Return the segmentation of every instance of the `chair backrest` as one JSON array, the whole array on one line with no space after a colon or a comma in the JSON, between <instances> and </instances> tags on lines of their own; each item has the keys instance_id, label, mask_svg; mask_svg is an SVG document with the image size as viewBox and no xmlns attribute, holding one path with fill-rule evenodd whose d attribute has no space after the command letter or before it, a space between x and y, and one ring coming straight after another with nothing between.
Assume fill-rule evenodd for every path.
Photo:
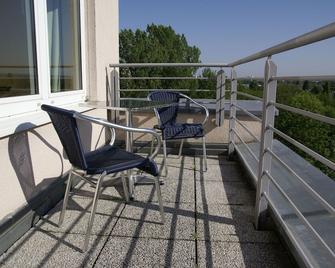
<instances>
[{"instance_id":1,"label":"chair backrest","mask_svg":"<svg viewBox=\"0 0 335 268\"><path fill-rule=\"evenodd\" d=\"M172 106L161 108L159 108L155 109L156 114L158 117L160 125L160 127L164 127L166 125L172 124L176 123L176 120L178 112L178 105L170 105ZM178 103L180 99L180 95L178 92L166 91L157 91L153 92L148 95L148 99L155 101L165 101L169 102Z\"/></svg>"},{"instance_id":2,"label":"chair backrest","mask_svg":"<svg viewBox=\"0 0 335 268\"><path fill-rule=\"evenodd\" d=\"M47 112L58 135L66 153L71 164L74 166L83 170L87 170L87 166L84 153L76 120L74 116L75 111L66 110L64 109L48 105L42 105L41 109Z\"/></svg>"}]
</instances>

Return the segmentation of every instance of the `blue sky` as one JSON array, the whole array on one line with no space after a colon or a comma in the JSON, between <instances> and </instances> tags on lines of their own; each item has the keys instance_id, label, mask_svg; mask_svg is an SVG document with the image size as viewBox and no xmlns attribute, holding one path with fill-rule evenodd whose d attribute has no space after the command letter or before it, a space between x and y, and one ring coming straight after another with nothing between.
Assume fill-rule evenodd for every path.
<instances>
[{"instance_id":1,"label":"blue sky","mask_svg":"<svg viewBox=\"0 0 335 268\"><path fill-rule=\"evenodd\" d=\"M138 28L145 29L146 25L153 23L157 24L170 25L178 32L186 35L189 44L198 46L202 53L201 62L221 62L228 63L282 42L335 21L335 0L288 0L272 1L256 0L252 1L196 0L120 0L120 29L129 28L134 29ZM278 55L273 57L278 66L279 74L294 75L335 74L335 38L334 38ZM258 76L263 74L264 59L256 62L247 64L237 69L240 75L254 75Z\"/></svg>"}]
</instances>

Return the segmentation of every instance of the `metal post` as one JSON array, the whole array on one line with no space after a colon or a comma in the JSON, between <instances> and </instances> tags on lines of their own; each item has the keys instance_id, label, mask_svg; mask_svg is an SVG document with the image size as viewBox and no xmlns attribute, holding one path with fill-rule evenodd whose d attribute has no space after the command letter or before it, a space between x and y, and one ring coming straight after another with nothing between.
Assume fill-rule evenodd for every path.
<instances>
[{"instance_id":1,"label":"metal post","mask_svg":"<svg viewBox=\"0 0 335 268\"><path fill-rule=\"evenodd\" d=\"M185 110L188 112L190 112L190 100L188 99L186 99L185 104Z\"/></svg>"},{"instance_id":2,"label":"metal post","mask_svg":"<svg viewBox=\"0 0 335 268\"><path fill-rule=\"evenodd\" d=\"M216 97L216 124L217 126L221 126L223 125L224 117L224 111L225 91L225 75L223 70L220 70L217 75Z\"/></svg>"},{"instance_id":3,"label":"metal post","mask_svg":"<svg viewBox=\"0 0 335 268\"><path fill-rule=\"evenodd\" d=\"M262 196L264 192L268 194L269 188L269 180L265 174L265 171L271 173L271 165L272 157L270 153L267 153L267 150L272 150L273 138L273 132L268 126L274 126L275 116L275 105L273 104L276 100L277 80L270 80L271 76L276 76L277 72L277 66L273 62L269 56L265 65L264 81L263 102L262 126L261 133L261 137L259 158L258 175L255 214L255 224L257 229L261 229L263 227L266 220L267 213L268 203L267 199Z\"/></svg>"},{"instance_id":4,"label":"metal post","mask_svg":"<svg viewBox=\"0 0 335 268\"><path fill-rule=\"evenodd\" d=\"M229 141L228 156L231 157L233 152L234 152L235 130L236 109L237 91L237 82L236 78L237 78L236 72L234 68L232 68L231 73L231 87L230 106L230 113L229 120L230 118L229 125Z\"/></svg>"},{"instance_id":5,"label":"metal post","mask_svg":"<svg viewBox=\"0 0 335 268\"><path fill-rule=\"evenodd\" d=\"M119 107L120 98L119 93L120 95L119 84L119 74L115 67L112 70L111 74L110 97L110 105L115 107ZM111 118L112 121L116 123L117 123L118 118L119 116L119 112L117 111L112 111Z\"/></svg>"},{"instance_id":6,"label":"metal post","mask_svg":"<svg viewBox=\"0 0 335 268\"><path fill-rule=\"evenodd\" d=\"M128 131L126 133L126 149L128 152L132 152L133 151L132 144L133 146L132 132ZM126 122L126 126L128 127L132 127L132 115L130 110L128 110L125 112Z\"/></svg>"},{"instance_id":7,"label":"metal post","mask_svg":"<svg viewBox=\"0 0 335 268\"><path fill-rule=\"evenodd\" d=\"M115 87L114 93L115 105L116 107L120 107L120 77L119 70L121 69L117 68L119 69L115 69L114 83ZM115 111L115 122L118 123L119 119L119 111Z\"/></svg>"}]
</instances>

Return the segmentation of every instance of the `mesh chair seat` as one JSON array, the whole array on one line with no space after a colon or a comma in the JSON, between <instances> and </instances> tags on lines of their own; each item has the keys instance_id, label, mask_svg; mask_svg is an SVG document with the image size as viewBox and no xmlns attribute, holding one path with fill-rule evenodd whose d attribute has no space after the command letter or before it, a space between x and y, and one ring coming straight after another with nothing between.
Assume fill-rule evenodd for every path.
<instances>
[{"instance_id":1,"label":"mesh chair seat","mask_svg":"<svg viewBox=\"0 0 335 268\"><path fill-rule=\"evenodd\" d=\"M90 152L85 155L87 166L86 170L88 174L100 174L105 171L107 174L119 172L127 170L134 168L137 168L150 174L154 176L158 176L158 169L156 163L148 158L132 153L125 151L125 150L108 145L107 145L94 151Z\"/></svg>"},{"instance_id":2,"label":"mesh chair seat","mask_svg":"<svg viewBox=\"0 0 335 268\"><path fill-rule=\"evenodd\" d=\"M162 130L162 139L165 140L177 139L194 138L199 138L204 136L204 129L202 125L203 124L194 124L184 123L180 124L176 123L176 124L165 126Z\"/></svg>"}]
</instances>

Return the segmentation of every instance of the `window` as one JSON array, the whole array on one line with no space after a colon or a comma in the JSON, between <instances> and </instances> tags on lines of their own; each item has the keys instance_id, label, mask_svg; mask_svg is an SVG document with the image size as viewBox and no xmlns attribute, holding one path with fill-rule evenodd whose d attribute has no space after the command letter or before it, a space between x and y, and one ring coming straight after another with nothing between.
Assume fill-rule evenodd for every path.
<instances>
[{"instance_id":1,"label":"window","mask_svg":"<svg viewBox=\"0 0 335 268\"><path fill-rule=\"evenodd\" d=\"M20 0L1 0L0 9L0 34L1 38L0 47L0 98L27 95L33 95L38 94L37 77L37 72L35 38L35 34L33 12L33 5L32 1Z\"/></svg>"},{"instance_id":2,"label":"window","mask_svg":"<svg viewBox=\"0 0 335 268\"><path fill-rule=\"evenodd\" d=\"M0 0L0 113L0 123L6 118L31 112L39 112L41 103L47 103L57 105L75 104L85 99L84 78L85 73L83 67L84 57L84 48L82 27L83 23L83 0Z\"/></svg>"},{"instance_id":3,"label":"window","mask_svg":"<svg viewBox=\"0 0 335 268\"><path fill-rule=\"evenodd\" d=\"M48 34L50 73L51 92L56 92L76 90L81 89L81 80L80 33L79 6L79 2L75 0L64 1L62 0L47 0L48 18Z\"/></svg>"}]
</instances>

